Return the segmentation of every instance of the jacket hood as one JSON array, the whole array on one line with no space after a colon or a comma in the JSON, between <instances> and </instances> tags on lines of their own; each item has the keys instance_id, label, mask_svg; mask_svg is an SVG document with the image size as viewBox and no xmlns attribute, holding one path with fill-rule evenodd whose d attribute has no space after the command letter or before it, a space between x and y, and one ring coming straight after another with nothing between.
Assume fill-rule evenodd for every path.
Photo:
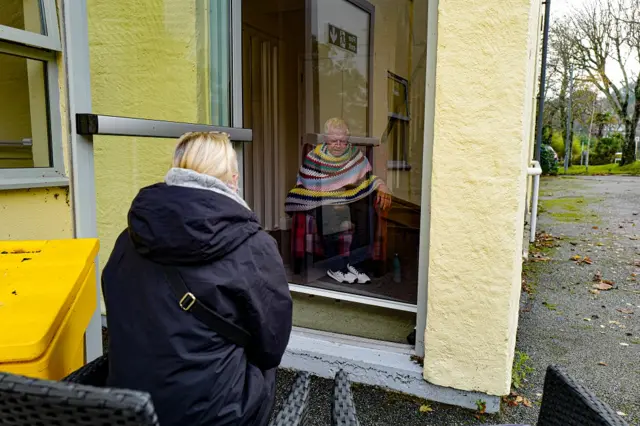
<instances>
[{"instance_id":1,"label":"jacket hood","mask_svg":"<svg viewBox=\"0 0 640 426\"><path fill-rule=\"evenodd\" d=\"M155 262L167 264L190 264L207 263L226 256L261 229L256 217L241 197L219 179L184 169L171 169L165 179L165 183L153 185L142 189L134 200L128 215L128 231L138 253Z\"/></svg>"}]
</instances>

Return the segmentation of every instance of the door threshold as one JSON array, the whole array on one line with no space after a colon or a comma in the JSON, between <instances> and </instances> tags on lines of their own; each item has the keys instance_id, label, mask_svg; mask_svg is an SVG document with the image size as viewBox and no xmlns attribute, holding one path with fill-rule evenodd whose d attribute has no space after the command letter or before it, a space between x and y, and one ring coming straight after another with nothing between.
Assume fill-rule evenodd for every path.
<instances>
[{"instance_id":1,"label":"door threshold","mask_svg":"<svg viewBox=\"0 0 640 426\"><path fill-rule=\"evenodd\" d=\"M477 392L466 391L434 385L424 380L422 367L414 362L411 358L415 353L412 346L302 328L294 327L287 349L281 364L281 368L306 371L323 378L333 379L338 370L342 369L347 372L353 382L376 386L423 398L431 401L473 409L477 409L476 400L486 401L486 413L497 413L500 408L500 397Z\"/></svg>"}]
</instances>

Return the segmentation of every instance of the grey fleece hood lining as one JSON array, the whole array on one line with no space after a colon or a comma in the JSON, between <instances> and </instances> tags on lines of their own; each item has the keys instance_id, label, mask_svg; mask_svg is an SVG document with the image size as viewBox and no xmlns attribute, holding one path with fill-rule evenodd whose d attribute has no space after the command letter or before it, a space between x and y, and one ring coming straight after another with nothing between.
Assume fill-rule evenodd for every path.
<instances>
[{"instance_id":1,"label":"grey fleece hood lining","mask_svg":"<svg viewBox=\"0 0 640 426\"><path fill-rule=\"evenodd\" d=\"M165 178L165 183L170 186L179 186L207 190L223 195L235 201L246 209L251 210L247 204L238 193L237 193L225 183L219 179L214 177L196 172L192 170L179 168L170 169Z\"/></svg>"}]
</instances>

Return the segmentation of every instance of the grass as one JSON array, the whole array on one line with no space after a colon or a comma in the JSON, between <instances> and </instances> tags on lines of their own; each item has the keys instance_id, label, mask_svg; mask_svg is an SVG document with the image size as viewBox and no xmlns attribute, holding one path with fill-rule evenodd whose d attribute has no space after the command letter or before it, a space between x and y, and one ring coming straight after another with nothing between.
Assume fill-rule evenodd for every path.
<instances>
[{"instance_id":1,"label":"grass","mask_svg":"<svg viewBox=\"0 0 640 426\"><path fill-rule=\"evenodd\" d=\"M588 199L581 197L565 197L554 199L540 199L539 211L549 215L559 222L572 223L572 222L585 221L588 217L591 222L598 222L598 217L587 207L591 203L596 203L602 200L594 198Z\"/></svg>"},{"instance_id":2,"label":"grass","mask_svg":"<svg viewBox=\"0 0 640 426\"><path fill-rule=\"evenodd\" d=\"M640 175L640 161L635 161L637 162L621 167L616 164L599 165L595 166L590 166L587 174L586 166L573 166L568 169L567 175ZM560 167L558 174L561 175L565 175L563 167Z\"/></svg>"},{"instance_id":3,"label":"grass","mask_svg":"<svg viewBox=\"0 0 640 426\"><path fill-rule=\"evenodd\" d=\"M584 197L567 197L565 198L540 200L540 212L546 212L556 220L560 222L573 222L580 221L586 218L586 214L584 210L585 201Z\"/></svg>"},{"instance_id":4,"label":"grass","mask_svg":"<svg viewBox=\"0 0 640 426\"><path fill-rule=\"evenodd\" d=\"M532 363L529 355L523 352L516 350L514 356L514 360L512 370L512 386L516 389L520 389L526 380L526 377L531 374L535 371L531 365Z\"/></svg>"}]
</instances>

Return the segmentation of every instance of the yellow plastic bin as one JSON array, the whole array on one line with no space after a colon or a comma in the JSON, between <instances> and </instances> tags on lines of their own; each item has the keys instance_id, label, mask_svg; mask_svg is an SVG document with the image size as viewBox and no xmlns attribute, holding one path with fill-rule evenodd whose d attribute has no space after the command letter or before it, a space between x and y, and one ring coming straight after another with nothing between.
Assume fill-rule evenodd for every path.
<instances>
[{"instance_id":1,"label":"yellow plastic bin","mask_svg":"<svg viewBox=\"0 0 640 426\"><path fill-rule=\"evenodd\" d=\"M98 239L84 239L78 240L14 242L0 240L0 371L37 378L59 380L84 364L84 333L97 306L95 260L99 247Z\"/></svg>"}]
</instances>

